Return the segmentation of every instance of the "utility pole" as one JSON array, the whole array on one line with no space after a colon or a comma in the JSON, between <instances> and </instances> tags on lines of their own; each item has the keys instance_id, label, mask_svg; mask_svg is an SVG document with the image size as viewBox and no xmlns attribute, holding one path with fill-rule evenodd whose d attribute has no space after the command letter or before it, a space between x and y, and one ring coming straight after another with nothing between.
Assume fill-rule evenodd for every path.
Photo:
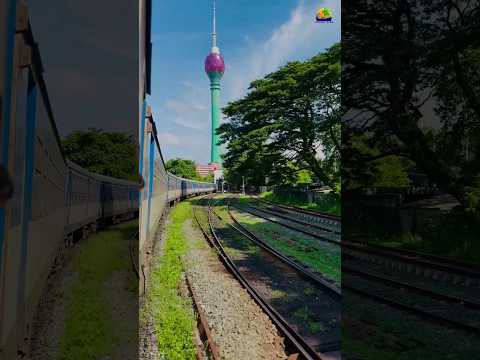
<instances>
[{"instance_id":1,"label":"utility pole","mask_svg":"<svg viewBox=\"0 0 480 360\"><path fill-rule=\"evenodd\" d=\"M242 183L243 195L245 195L245 187L244 176L242 176Z\"/></svg>"}]
</instances>

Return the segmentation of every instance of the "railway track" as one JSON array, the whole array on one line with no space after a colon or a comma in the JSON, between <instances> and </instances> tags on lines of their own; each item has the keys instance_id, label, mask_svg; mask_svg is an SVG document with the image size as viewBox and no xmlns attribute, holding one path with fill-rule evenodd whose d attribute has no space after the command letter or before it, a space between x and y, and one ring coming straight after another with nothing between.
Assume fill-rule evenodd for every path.
<instances>
[{"instance_id":1,"label":"railway track","mask_svg":"<svg viewBox=\"0 0 480 360\"><path fill-rule=\"evenodd\" d=\"M340 235L341 231L340 226L340 220L336 218L333 218L323 214L311 214L311 211L305 214L303 209L297 208L294 209L281 207L278 205L266 202L262 200L258 202L262 207L254 207L264 212L278 217L288 221L294 221L302 224L303 226L317 230L320 232L325 234L330 233ZM267 207L263 207L263 203L267 205Z\"/></svg>"},{"instance_id":2,"label":"railway track","mask_svg":"<svg viewBox=\"0 0 480 360\"><path fill-rule=\"evenodd\" d=\"M263 282L268 287L285 292L292 303L285 308L277 302L274 306L301 335L306 338L308 343L319 352L328 352L340 350L339 332L337 335L339 320L341 295L339 289L324 280L317 277L258 239L242 229L225 221L228 226L243 237L260 248L258 252L261 258L260 262L262 266L252 266L241 260L239 262L240 266L250 269L246 272L248 280L254 283L262 283L257 287L262 288ZM304 323L308 321L325 325L326 335L307 329ZM227 242L229 235L213 226L213 230L220 238L221 242ZM308 315L299 320L292 314L305 308ZM306 288L312 290L311 294L303 293ZM330 321L335 321L335 325L329 328ZM265 272L265 263L269 269ZM212 215L218 216L212 210ZM292 283L296 285L291 287Z\"/></svg>"},{"instance_id":3,"label":"railway track","mask_svg":"<svg viewBox=\"0 0 480 360\"><path fill-rule=\"evenodd\" d=\"M291 218L286 219L278 214L252 206L244 207L236 206L241 210L274 223L302 233L322 241L327 241L341 246L343 251L348 251L348 255L357 258L367 261L371 260L378 263L379 260L386 259L387 265L393 268L402 268L401 263L405 263L405 271L419 273L423 276L430 276L435 279L440 278L446 281L450 280L455 284L462 284L467 287L480 287L480 266L475 264L469 264L453 260L449 258L401 249L393 249L385 246L370 244L363 242L357 242L334 240L325 236L324 232L315 231L315 227L300 220Z\"/></svg>"},{"instance_id":4,"label":"railway track","mask_svg":"<svg viewBox=\"0 0 480 360\"><path fill-rule=\"evenodd\" d=\"M291 325L287 319L278 312L252 284L249 276L242 272L229 255L225 249L213 223L218 220L218 215L214 213L211 205L210 200L208 204L207 216L208 220L208 230L200 221L195 206L194 209L194 217L201 230L205 237L215 249L222 261L229 270L249 293L256 302L269 317L285 337L288 349L292 355L292 359L298 358L301 359L326 359L331 358L320 352L320 350L312 347L310 343ZM336 351L339 349L339 343L331 344L323 347L322 351L328 351L332 350L332 344ZM334 290L328 288L329 294ZM309 276L304 273L303 276ZM245 236L244 232L241 236Z\"/></svg>"},{"instance_id":5,"label":"railway track","mask_svg":"<svg viewBox=\"0 0 480 360\"><path fill-rule=\"evenodd\" d=\"M429 276L444 282L449 279L453 281L455 286L461 283L466 286L479 285L480 273L476 267L456 262L445 263L445 258L434 256L428 256L410 251L400 251L396 254L390 249L378 246L372 246L347 242L336 242L342 247L343 255L342 273L345 277L342 286L344 290L351 291L399 309L411 312L430 321L470 332L480 334L480 304L477 299L480 291L469 295L464 286L456 291L447 291L443 285L432 286L432 282ZM295 230L297 226L291 226L295 221L289 218L289 224L285 224L280 220L274 220L268 216L261 216L262 209L242 209L241 210ZM304 228L297 230L323 241L328 241L323 234L318 234ZM412 272L415 278L421 278L416 282L406 281L404 277L412 278ZM296 223L303 226L303 220ZM385 273L385 266L390 270ZM404 276L399 275L403 270ZM356 284L351 286L346 284Z\"/></svg>"},{"instance_id":6,"label":"railway track","mask_svg":"<svg viewBox=\"0 0 480 360\"><path fill-rule=\"evenodd\" d=\"M317 217L331 220L335 222L339 222L342 220L339 216L323 212L309 210L294 206L290 206L276 203L261 199L256 199L260 202L287 210L300 213L314 217Z\"/></svg>"}]
</instances>

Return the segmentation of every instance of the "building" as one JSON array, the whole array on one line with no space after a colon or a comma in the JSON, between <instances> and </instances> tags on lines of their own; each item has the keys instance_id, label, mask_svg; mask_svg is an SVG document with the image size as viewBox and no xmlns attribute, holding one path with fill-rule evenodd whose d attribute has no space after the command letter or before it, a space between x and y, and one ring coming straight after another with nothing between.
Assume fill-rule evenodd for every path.
<instances>
[{"instance_id":1,"label":"building","mask_svg":"<svg viewBox=\"0 0 480 360\"><path fill-rule=\"evenodd\" d=\"M217 164L197 164L196 169L197 174L200 176L204 177L214 173L214 171L218 170L219 169L219 165Z\"/></svg>"}]
</instances>

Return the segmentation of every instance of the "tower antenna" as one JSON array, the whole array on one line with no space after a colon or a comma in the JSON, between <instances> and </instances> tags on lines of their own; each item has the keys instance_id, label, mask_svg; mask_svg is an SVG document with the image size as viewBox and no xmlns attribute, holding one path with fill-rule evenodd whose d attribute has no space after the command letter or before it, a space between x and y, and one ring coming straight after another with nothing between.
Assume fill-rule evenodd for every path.
<instances>
[{"instance_id":1,"label":"tower antenna","mask_svg":"<svg viewBox=\"0 0 480 360\"><path fill-rule=\"evenodd\" d=\"M212 42L212 53L219 53L219 49L218 49L217 45L216 22L216 0L213 0L213 23Z\"/></svg>"}]
</instances>

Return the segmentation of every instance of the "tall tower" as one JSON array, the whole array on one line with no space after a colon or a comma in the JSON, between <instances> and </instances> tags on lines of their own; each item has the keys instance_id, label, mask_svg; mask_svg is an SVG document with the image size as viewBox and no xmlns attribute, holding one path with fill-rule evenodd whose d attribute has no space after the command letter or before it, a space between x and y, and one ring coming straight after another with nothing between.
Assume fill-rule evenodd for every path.
<instances>
[{"instance_id":1,"label":"tall tower","mask_svg":"<svg viewBox=\"0 0 480 360\"><path fill-rule=\"evenodd\" d=\"M215 0L213 0L213 22L212 43L212 47L210 53L205 60L205 70L210 80L211 100L211 163L220 165L220 161L219 146L217 145L218 137L215 132L219 125L220 121L220 82L225 70L225 65L224 60L216 43L216 5Z\"/></svg>"}]
</instances>

